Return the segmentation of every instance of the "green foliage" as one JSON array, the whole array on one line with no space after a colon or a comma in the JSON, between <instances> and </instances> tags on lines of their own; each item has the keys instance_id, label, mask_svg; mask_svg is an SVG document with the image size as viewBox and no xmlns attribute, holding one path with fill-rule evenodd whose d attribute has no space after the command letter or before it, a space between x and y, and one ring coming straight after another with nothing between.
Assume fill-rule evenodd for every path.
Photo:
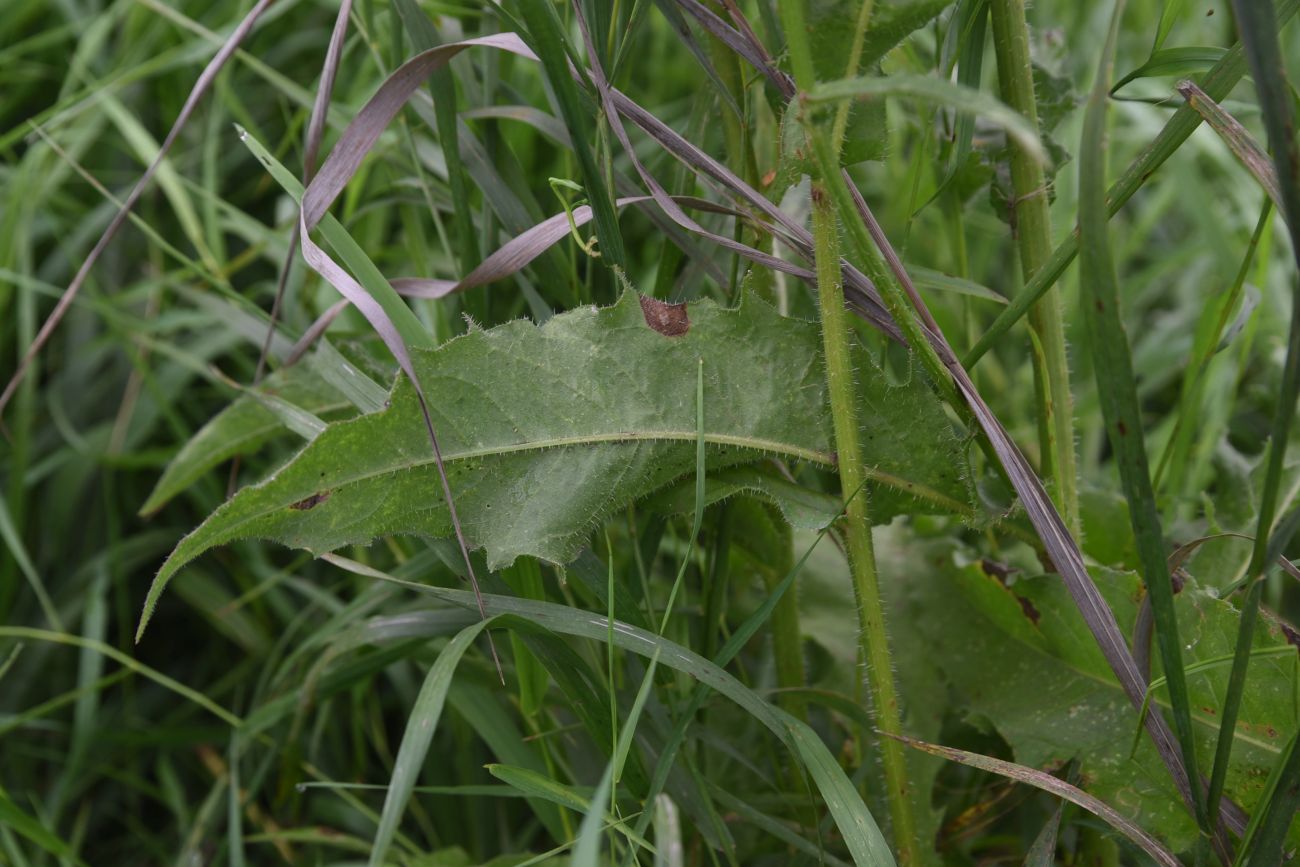
<instances>
[{"instance_id":1,"label":"green foliage","mask_svg":"<svg viewBox=\"0 0 1300 867\"><path fill-rule=\"evenodd\" d=\"M1294 857L1300 749L1300 595L1294 583L1300 474L1289 424L1300 364L1285 316L1295 298L1296 160L1288 156L1300 2L1128 4L1115 44L1116 86L1095 75L1107 9L1059 0L738 0L272 3L170 138L196 78L256 4L10 0L0 18L0 507L0 864L224 864L560 865L1147 864L1132 840L1163 863L1231 864L1198 829L1177 782L1178 745L1154 741L1112 666L1152 666L1151 708L1170 717L1169 680L1184 679L1192 753L1223 784L1225 839L1243 866ZM297 202L308 179L338 175L346 151L356 167L311 234L354 278L369 320L301 260ZM1078 538L1057 538L1025 482L1037 471L1058 503L1064 478L1041 431L1052 410L1078 463ZM404 343L428 400L472 562L460 553L413 388L393 360ZM406 107L372 102L414 52L485 36L410 90ZM856 418L863 460L842 462L833 429L821 322L849 345L836 366L839 418ZM94 267L77 274L147 164L159 169ZM1060 297L1059 347L1017 323L1046 292ZM869 543L883 612L868 612L859 569ZM1144 583L1174 591L1153 635ZM1035 393L1033 368L1059 349L1051 393ZM1050 570L1076 543L1082 555L1068 585ZM1105 604L1081 612L1075 595L1088 574ZM1007 35L1024 32L1024 56L1006 76ZM472 566L486 594L484 619L464 583ZM1104 657L1093 636L1112 613L1118 625ZM841 285L854 321L823 307ZM1086 139L1077 95L1096 85ZM854 462L867 478L846 516Z\"/></svg>"},{"instance_id":2,"label":"green foliage","mask_svg":"<svg viewBox=\"0 0 1300 867\"><path fill-rule=\"evenodd\" d=\"M785 319L756 299L731 312L706 301L677 311L690 319L687 333L669 336L654 329L645 310L630 293L609 309L572 311L537 327L522 321L470 334L413 358L442 441L442 452L469 544L485 548L490 569L507 566L523 555L561 564L574 558L593 527L613 507L661 488L693 467L696 416L691 362L703 364L707 409L703 422L711 469L771 456L831 464L828 409L815 326ZM240 492L180 544L162 568L146 603L146 622L163 588L180 567L214 545L245 538L264 538L321 553L393 532L448 536L451 528L412 389L399 382L387 411L332 426L268 481ZM891 386L868 360L863 366L866 454L886 502L926 501L968 513L971 492L959 445L934 396L916 379L908 386ZM903 431L919 424L934 432L919 450Z\"/></svg>"},{"instance_id":3,"label":"green foliage","mask_svg":"<svg viewBox=\"0 0 1300 867\"><path fill-rule=\"evenodd\" d=\"M1000 566L983 561L969 562L969 552L941 547L928 551L927 560L944 564L907 585L909 610L927 612L918 627L931 644L933 656L973 725L990 726L1011 746L1017 762L1034 767L1057 767L1077 757L1086 789L1108 804L1122 806L1140 827L1156 832L1176 851L1190 851L1198 836L1196 827L1149 742L1143 737L1131 756L1139 719L1090 639L1067 594L1054 576L1004 575ZM1296 701L1300 672L1292 646L1278 622L1263 622L1255 632L1253 652L1283 650L1282 655L1259 655L1252 664L1252 687L1238 723L1238 738L1225 791L1248 811L1259 803L1266 779L1299 719ZM1218 733L1217 710L1228 677L1238 620L1236 608L1191 578L1177 596L1175 606L1187 651L1184 655L1198 752L1210 756ZM1096 568L1091 572L1127 635L1131 633L1144 590L1137 574ZM1167 694L1162 687L1155 693L1156 705L1167 706ZM1189 673L1201 661L1216 663L1211 668Z\"/></svg>"}]
</instances>

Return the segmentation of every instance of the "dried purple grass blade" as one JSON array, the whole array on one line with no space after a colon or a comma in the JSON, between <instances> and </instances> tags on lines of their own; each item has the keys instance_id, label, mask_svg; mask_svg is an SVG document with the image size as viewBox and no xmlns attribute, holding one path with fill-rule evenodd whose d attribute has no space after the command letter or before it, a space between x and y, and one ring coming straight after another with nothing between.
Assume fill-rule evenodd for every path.
<instances>
[{"instance_id":1,"label":"dried purple grass blade","mask_svg":"<svg viewBox=\"0 0 1300 867\"><path fill-rule=\"evenodd\" d=\"M618 114L626 118L646 133L687 167L710 178L728 194L737 197L762 213L783 230L783 240L808 261L812 260L812 239L808 231L734 174L615 88L609 88L611 101ZM865 319L891 338L901 339L900 333L885 309L869 279L854 267L846 263L844 269L846 292L856 298Z\"/></svg>"},{"instance_id":2,"label":"dried purple grass blade","mask_svg":"<svg viewBox=\"0 0 1300 867\"><path fill-rule=\"evenodd\" d=\"M1101 819L1165 867L1182 867L1181 862L1158 841L1107 804L1065 781L1044 771L962 750L929 743L901 735L898 740L922 752L1002 776L1015 781L1027 784L1069 801Z\"/></svg>"},{"instance_id":3,"label":"dried purple grass blade","mask_svg":"<svg viewBox=\"0 0 1300 867\"><path fill-rule=\"evenodd\" d=\"M327 48L321 75L321 82L314 99L305 140L303 185L307 185L314 175L317 157L324 130L328 107L331 98L353 0L342 0ZM266 333L258 358L253 378L254 386L260 384L265 373L267 360L281 312L284 298L299 243L300 225L295 221L292 227L284 259L280 268ZM236 455L232 461L228 477L227 497L232 496L236 488L242 456Z\"/></svg>"},{"instance_id":4,"label":"dried purple grass blade","mask_svg":"<svg viewBox=\"0 0 1300 867\"><path fill-rule=\"evenodd\" d=\"M752 31L746 26L747 33L743 33L732 27L712 11L695 0L677 0L678 5L694 17L710 33L746 60L768 79L786 100L795 94L795 86L790 76L775 67Z\"/></svg>"},{"instance_id":5,"label":"dried purple grass blade","mask_svg":"<svg viewBox=\"0 0 1300 867\"><path fill-rule=\"evenodd\" d=\"M383 131L425 79L462 51L478 46L495 48L535 60L535 55L515 33L502 33L442 45L417 54L391 74L357 114L328 156L317 175L304 193L303 202L304 221L307 226L316 225L352 177Z\"/></svg>"},{"instance_id":6,"label":"dried purple grass blade","mask_svg":"<svg viewBox=\"0 0 1300 867\"><path fill-rule=\"evenodd\" d=\"M293 346L285 361L285 366L290 366L298 362L301 358L315 342L329 327L333 322L351 303L346 297L336 302L317 318Z\"/></svg>"},{"instance_id":7,"label":"dried purple grass blade","mask_svg":"<svg viewBox=\"0 0 1300 867\"><path fill-rule=\"evenodd\" d=\"M86 280L90 271L126 220L132 208L141 196L200 101L225 64L238 48L261 16L275 0L259 0L234 30L200 75L155 157L135 185L86 258L27 350L0 397L0 417L36 357L58 327Z\"/></svg>"},{"instance_id":8,"label":"dried purple grass blade","mask_svg":"<svg viewBox=\"0 0 1300 867\"><path fill-rule=\"evenodd\" d=\"M403 296L436 299L508 278L524 268L555 244L569 236L571 229L585 225L593 219L590 206L583 205L572 210L572 224L568 213L561 211L512 238L459 281L423 278L396 278L390 282ZM677 196L671 198L678 203L702 210L748 219L745 213L697 197ZM779 270L805 280L813 280L812 272L781 260ZM615 203L616 208L658 200L651 196L642 195L618 198Z\"/></svg>"},{"instance_id":9,"label":"dried purple grass blade","mask_svg":"<svg viewBox=\"0 0 1300 867\"><path fill-rule=\"evenodd\" d=\"M663 15L669 26L694 57L699 65L714 84L717 94L736 118L742 117L742 113L729 89L720 78L713 62L697 41L686 22L674 4L674 0L655 0L655 4Z\"/></svg>"},{"instance_id":10,"label":"dried purple grass blade","mask_svg":"<svg viewBox=\"0 0 1300 867\"><path fill-rule=\"evenodd\" d=\"M712 232L700 225L679 206L639 160L629 140L618 111L611 96L611 89L600 66L581 7L575 3L573 9L587 49L591 77L611 129L631 161L635 170L651 193L655 201L674 222L686 229L730 251L773 269L785 270L787 266L784 261L776 257Z\"/></svg>"},{"instance_id":11,"label":"dried purple grass blade","mask_svg":"<svg viewBox=\"0 0 1300 867\"><path fill-rule=\"evenodd\" d=\"M428 403L399 330L381 304L311 239L310 234L343 190L381 134L424 80L462 51L475 46L494 47L532 58L532 54L515 34L501 34L442 45L416 55L388 77L351 122L317 174L305 188L299 214L300 249L309 266L328 281L363 314L384 341L413 386L430 441L453 528L482 617L486 618L486 610L450 487ZM499 657L489 635L489 643L498 674L505 681Z\"/></svg>"}]
</instances>

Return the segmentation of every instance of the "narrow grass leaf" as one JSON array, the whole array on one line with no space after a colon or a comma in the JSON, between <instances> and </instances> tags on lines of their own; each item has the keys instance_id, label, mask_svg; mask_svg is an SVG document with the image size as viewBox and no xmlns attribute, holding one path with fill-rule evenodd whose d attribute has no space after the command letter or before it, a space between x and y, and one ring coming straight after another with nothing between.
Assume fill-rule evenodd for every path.
<instances>
[{"instance_id":1,"label":"narrow grass leaf","mask_svg":"<svg viewBox=\"0 0 1300 867\"><path fill-rule=\"evenodd\" d=\"M594 211L595 226L601 258L614 267L626 268L626 256L613 205L613 197L605 181L605 173L597 163L590 144L593 139L592 124L583 111L578 91L570 74L568 54L558 14L552 3L535 0L520 0L516 5L533 39L547 79L553 90L570 137L582 176L582 182ZM589 57L590 62L598 64L597 56L593 53Z\"/></svg>"},{"instance_id":2,"label":"narrow grass leaf","mask_svg":"<svg viewBox=\"0 0 1300 867\"><path fill-rule=\"evenodd\" d=\"M909 746L935 756L1002 776L1008 779L1027 784L1073 803L1099 818L1136 845L1159 864L1169 867L1182 867L1181 862L1160 843L1113 808L1078 788L1055 776L1036 769L962 750L932 744L902 736L902 741Z\"/></svg>"},{"instance_id":3,"label":"narrow grass leaf","mask_svg":"<svg viewBox=\"0 0 1300 867\"><path fill-rule=\"evenodd\" d=\"M710 784L710 794L725 809L807 857L834 867L844 867L845 862L831 854L790 827L784 822L758 809L717 784Z\"/></svg>"},{"instance_id":4,"label":"narrow grass leaf","mask_svg":"<svg viewBox=\"0 0 1300 867\"><path fill-rule=\"evenodd\" d=\"M1292 275L1292 311L1286 358L1271 427L1267 463L1248 578L1252 582L1243 604L1233 666L1221 714L1222 728L1216 749L1210 794L1215 800L1224 783L1248 666L1262 588L1262 575L1269 562L1269 539L1276 513L1286 450L1300 388L1300 145L1297 141L1294 98L1289 84L1278 35L1279 24L1271 3L1233 0L1233 8L1263 115L1275 167L1281 211L1289 232L1297 269ZM1293 747L1273 794L1262 808L1267 818L1250 863L1274 864L1281 858L1281 840L1300 801L1300 761Z\"/></svg>"},{"instance_id":5,"label":"narrow grass leaf","mask_svg":"<svg viewBox=\"0 0 1300 867\"><path fill-rule=\"evenodd\" d=\"M360 412L366 414L382 410L387 402L388 393L365 372L345 357L327 340L321 340L311 366L320 377L340 393Z\"/></svg>"},{"instance_id":6,"label":"narrow grass leaf","mask_svg":"<svg viewBox=\"0 0 1300 867\"><path fill-rule=\"evenodd\" d=\"M43 578L35 567L12 520L7 499L0 496L0 536L20 570L28 582L47 622L56 631L61 633L64 629L62 621L45 585Z\"/></svg>"},{"instance_id":7,"label":"narrow grass leaf","mask_svg":"<svg viewBox=\"0 0 1300 867\"><path fill-rule=\"evenodd\" d=\"M428 81L430 93L433 99L437 132L446 163L448 181L451 191L454 224L456 228L455 253L463 271L467 271L478 258L478 241L473 219L469 190L465 180L466 172L460 149L457 125L457 93L456 80L450 67L444 67L433 72ZM393 0L409 40L418 53L437 47L440 41L438 32L427 15L414 0Z\"/></svg>"},{"instance_id":8,"label":"narrow grass leaf","mask_svg":"<svg viewBox=\"0 0 1300 867\"><path fill-rule=\"evenodd\" d=\"M230 387L251 398L269 412L286 428L309 442L313 441L326 427L326 423L313 413L270 391L244 387L218 370L216 372L220 380Z\"/></svg>"},{"instance_id":9,"label":"narrow grass leaf","mask_svg":"<svg viewBox=\"0 0 1300 867\"><path fill-rule=\"evenodd\" d=\"M1109 189L1106 199L1107 214L1112 217L1190 136L1201 122L1200 116L1188 105L1179 108L1156 136L1132 161L1121 176ZM1051 257L998 317L963 358L964 365L970 369L1006 333L1059 278L1074 259L1079 249L1078 234L1074 233L1066 237L1054 250ZM1199 84L1210 98L1216 101L1224 100L1245 74L1246 62L1241 44L1237 42L1205 75ZM1276 28L1280 28L1300 10L1300 0L1280 0L1277 6Z\"/></svg>"},{"instance_id":10,"label":"narrow grass leaf","mask_svg":"<svg viewBox=\"0 0 1300 867\"><path fill-rule=\"evenodd\" d=\"M1177 85L1177 90L1215 132L1238 160L1257 181L1277 208L1281 209L1282 205L1277 176L1270 157L1242 125L1192 81L1184 80Z\"/></svg>"},{"instance_id":11,"label":"narrow grass leaf","mask_svg":"<svg viewBox=\"0 0 1300 867\"><path fill-rule=\"evenodd\" d=\"M1163 537L1148 466L1142 422L1128 340L1120 314L1119 290L1108 234L1108 217L1104 200L1106 100L1124 0L1116 0L1107 39L1085 115L1079 160L1080 266L1083 311L1103 413L1119 469L1155 621L1156 635L1167 678L1174 722L1188 779L1193 781L1191 805L1199 826L1208 831L1210 825L1199 783L1190 710L1173 599L1173 587L1166 565Z\"/></svg>"},{"instance_id":12,"label":"narrow grass leaf","mask_svg":"<svg viewBox=\"0 0 1300 867\"><path fill-rule=\"evenodd\" d=\"M1147 61L1118 80L1110 90L1110 94L1114 97L1126 84L1146 78L1165 76L1178 76L1198 73L1210 68L1224 58L1227 48L1189 46L1154 51Z\"/></svg>"},{"instance_id":13,"label":"narrow grass leaf","mask_svg":"<svg viewBox=\"0 0 1300 867\"><path fill-rule=\"evenodd\" d=\"M883 77L862 77L819 83L805 98L812 104L837 103L845 99L869 100L893 97L914 99L954 110L960 113L978 115L1006 131L1024 150L1040 163L1047 164L1049 160L1041 141L1031 125L1021 115L999 100L973 88L937 77L901 73Z\"/></svg>"},{"instance_id":14,"label":"narrow grass leaf","mask_svg":"<svg viewBox=\"0 0 1300 867\"><path fill-rule=\"evenodd\" d=\"M199 692L138 661L114 647L105 643L84 638L77 635L23 627L0 626L0 638L49 642L93 650L115 661L127 669L148 679L173 692L205 710L232 727L238 727L243 724L243 720Z\"/></svg>"},{"instance_id":15,"label":"narrow grass leaf","mask_svg":"<svg viewBox=\"0 0 1300 867\"><path fill-rule=\"evenodd\" d=\"M338 70L352 7L352 0L341 0L328 44L318 86L313 100L304 143L303 170L303 186L313 180ZM260 384L293 266L300 244L301 225L296 219L292 227L285 257L281 264L266 335L254 375L254 384Z\"/></svg>"},{"instance_id":16,"label":"narrow grass leaf","mask_svg":"<svg viewBox=\"0 0 1300 867\"><path fill-rule=\"evenodd\" d=\"M57 328L76 298L91 270L120 228L162 164L167 154L202 98L228 60L234 53L260 17L274 0L258 0L201 73L153 161L141 176L82 264L30 345L25 349L21 360L0 396L0 417L36 357Z\"/></svg>"},{"instance_id":17,"label":"narrow grass leaf","mask_svg":"<svg viewBox=\"0 0 1300 867\"><path fill-rule=\"evenodd\" d=\"M606 812L611 796L611 791L630 748L641 714L654 682L654 676L662 648L657 648L650 656L650 661L627 718L624 723L612 757L598 786L579 829L571 863L575 867L599 867L599 839L604 829Z\"/></svg>"},{"instance_id":18,"label":"narrow grass leaf","mask_svg":"<svg viewBox=\"0 0 1300 867\"><path fill-rule=\"evenodd\" d=\"M383 867L401 819L423 766L442 711L455 669L475 638L489 626L490 621L483 620L464 629L451 640L438 656L426 677L409 716L394 765L378 827L368 860L369 867Z\"/></svg>"},{"instance_id":19,"label":"narrow grass leaf","mask_svg":"<svg viewBox=\"0 0 1300 867\"><path fill-rule=\"evenodd\" d=\"M1296 748L1300 736L1298 731L1289 740L1281 758L1267 781L1264 794L1242 841L1236 864L1251 867L1276 867L1281 863L1287 834L1300 808L1300 748Z\"/></svg>"},{"instance_id":20,"label":"narrow grass leaf","mask_svg":"<svg viewBox=\"0 0 1300 867\"><path fill-rule=\"evenodd\" d=\"M19 835L29 840L50 854L73 863L81 867L86 865L72 850L65 841L47 829L44 823L28 814L10 799L4 790L0 788L0 827L10 828Z\"/></svg>"}]
</instances>

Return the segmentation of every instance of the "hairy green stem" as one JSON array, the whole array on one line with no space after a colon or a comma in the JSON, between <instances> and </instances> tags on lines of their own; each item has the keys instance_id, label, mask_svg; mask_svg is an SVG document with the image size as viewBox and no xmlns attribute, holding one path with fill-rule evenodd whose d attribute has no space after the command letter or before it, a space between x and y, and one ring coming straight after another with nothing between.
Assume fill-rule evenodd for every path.
<instances>
[{"instance_id":1,"label":"hairy green stem","mask_svg":"<svg viewBox=\"0 0 1300 867\"><path fill-rule=\"evenodd\" d=\"M901 720L875 560L867 498L862 490L866 477L861 451L850 345L850 327L843 294L837 222L833 206L820 182L813 183L813 234L827 380L842 489L846 498L846 537L849 562L859 616L861 650L866 660L868 688L878 727L886 735L902 734ZM902 865L919 864L903 744L887 736L879 741L897 852Z\"/></svg>"},{"instance_id":2,"label":"hairy green stem","mask_svg":"<svg viewBox=\"0 0 1300 867\"><path fill-rule=\"evenodd\" d=\"M1067 527L1077 537L1080 532L1073 411L1060 292L1053 288L1045 292L1029 311L1030 325L1037 339L1034 358L1042 475L1054 483L1052 495ZM1009 142L1011 174L1015 198L1013 220L1024 280L1029 283L1050 259L1053 253L1047 181L1042 165L1013 140ZM1038 122L1024 0L992 0L990 7L1000 84L1004 101L1023 116L1037 133Z\"/></svg>"},{"instance_id":3,"label":"hairy green stem","mask_svg":"<svg viewBox=\"0 0 1300 867\"><path fill-rule=\"evenodd\" d=\"M893 737L902 734L899 698L896 690L874 552L868 504L864 489L867 478L861 451L851 349L851 331L844 299L838 223L835 204L828 195L827 184L844 185L838 169L839 140L828 141L804 118L810 136L821 139L823 155L832 158L812 183L812 228L827 380L842 491L845 498L845 531L850 569L859 616L859 646L866 663L866 680L877 725L885 736L879 741L896 851L901 865L919 865L920 855L913 816L903 744ZM781 4L785 33L795 79L801 91L807 92L816 82L802 0ZM858 20L858 30L865 30L869 9Z\"/></svg>"}]
</instances>

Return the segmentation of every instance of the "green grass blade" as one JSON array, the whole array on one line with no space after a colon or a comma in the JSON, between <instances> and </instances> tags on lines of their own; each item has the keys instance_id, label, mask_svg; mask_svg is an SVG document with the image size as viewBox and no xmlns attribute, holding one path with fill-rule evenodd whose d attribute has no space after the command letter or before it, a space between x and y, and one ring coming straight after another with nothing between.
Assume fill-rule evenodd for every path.
<instances>
[{"instance_id":1,"label":"green grass blade","mask_svg":"<svg viewBox=\"0 0 1300 867\"><path fill-rule=\"evenodd\" d=\"M614 782L618 778L631 746L633 736L652 686L654 675L662 648L656 648L652 655L632 707L620 733L615 752L593 797L589 808L580 827L571 863L575 867L599 867L599 838L604 829L606 809L609 803Z\"/></svg>"},{"instance_id":2,"label":"green grass blade","mask_svg":"<svg viewBox=\"0 0 1300 867\"><path fill-rule=\"evenodd\" d=\"M1200 117L1191 107L1183 106L1178 109L1158 134L1130 164L1123 174L1110 188L1106 197L1107 214L1112 217L1191 135L1202 121ZM968 369L974 366L1060 277L1079 252L1079 238L1076 232L1070 235L1057 246L1049 260L1000 315L963 358L963 366ZM1224 100L1245 74L1246 62L1241 44L1237 44L1208 72L1199 84L1214 101ZM1300 0L1281 0L1277 8L1276 27L1280 28L1300 10Z\"/></svg>"},{"instance_id":3,"label":"green grass blade","mask_svg":"<svg viewBox=\"0 0 1300 867\"><path fill-rule=\"evenodd\" d=\"M806 101L812 104L838 103L846 99L880 99L890 97L909 98L951 109L965 115L978 115L1006 131L1028 154L1041 163L1050 162L1040 139L1025 118L1001 101L985 93L960 84L935 77L902 73L884 77L861 77L820 83L809 92Z\"/></svg>"},{"instance_id":4,"label":"green grass blade","mask_svg":"<svg viewBox=\"0 0 1300 867\"><path fill-rule=\"evenodd\" d=\"M1224 57L1226 50L1218 47L1207 47L1189 46L1155 51L1145 63L1119 79L1111 89L1112 97L1127 84L1145 78L1163 76L1188 75L1210 68Z\"/></svg>"},{"instance_id":5,"label":"green grass blade","mask_svg":"<svg viewBox=\"0 0 1300 867\"><path fill-rule=\"evenodd\" d=\"M850 780L812 728L768 703L730 674L689 649L656 634L621 622L615 624L614 639L619 648L646 657L658 656L661 664L687 675L727 697L774 734L793 751L815 782L856 864L874 867L893 867L895 861L877 823ZM554 632L603 642L608 640L608 624L605 616L552 603L483 594L489 616L511 614ZM384 580L462 607L475 607L473 592L446 589L384 576ZM511 622L504 618L498 625L509 627Z\"/></svg>"},{"instance_id":6,"label":"green grass blade","mask_svg":"<svg viewBox=\"0 0 1300 867\"><path fill-rule=\"evenodd\" d=\"M29 815L10 799L3 789L0 789L0 828L12 829L17 834L31 841L47 852L60 858L71 861L80 867L85 867L85 862L78 858L65 841L48 830L40 820Z\"/></svg>"},{"instance_id":7,"label":"green grass blade","mask_svg":"<svg viewBox=\"0 0 1300 867\"><path fill-rule=\"evenodd\" d=\"M1281 863L1285 838L1300 806L1300 748L1296 748L1300 733L1291 737L1281 759L1267 780L1260 803L1243 838L1236 865L1246 864L1250 867L1276 867Z\"/></svg>"},{"instance_id":8,"label":"green grass blade","mask_svg":"<svg viewBox=\"0 0 1300 867\"><path fill-rule=\"evenodd\" d=\"M596 161L590 143L594 139L592 123L583 110L578 90L569 70L569 57L559 18L554 6L549 0L518 0L516 6L534 41L534 47L558 102L561 114L569 133L588 199L593 209L596 234L601 258L611 266L626 268L626 256L611 193L606 182L604 173Z\"/></svg>"},{"instance_id":9,"label":"green grass blade","mask_svg":"<svg viewBox=\"0 0 1300 867\"><path fill-rule=\"evenodd\" d=\"M1128 340L1120 314L1119 287L1108 234L1108 218L1104 196L1106 105L1110 76L1124 0L1116 0L1107 41L1087 107L1079 156L1080 271L1083 314L1094 364L1098 391L1110 441L1118 463L1144 576L1155 618L1157 637L1167 677L1174 724L1192 791L1192 806L1199 826L1210 829L1200 788L1187 688L1183 671L1172 585L1167 569L1162 532L1149 471L1135 377Z\"/></svg>"},{"instance_id":10,"label":"green grass blade","mask_svg":"<svg viewBox=\"0 0 1300 867\"><path fill-rule=\"evenodd\" d=\"M1209 796L1215 805L1224 784L1249 663L1263 585L1262 576L1269 563L1269 538L1274 524L1286 450L1300 386L1300 267L1293 276L1292 316L1281 386L1274 411L1267 463L1248 578L1252 582L1243 601L1234 659L1224 703ZM1277 24L1271 3L1234 0L1233 7L1263 114L1273 158L1282 214L1288 227L1296 262L1300 265L1300 146L1297 142L1294 103L1279 42ZM1280 785L1262 808L1268 817L1251 863L1273 864L1280 858L1281 839L1298 802L1293 785L1300 770L1293 749Z\"/></svg>"},{"instance_id":11,"label":"green grass blade","mask_svg":"<svg viewBox=\"0 0 1300 867\"><path fill-rule=\"evenodd\" d=\"M466 273L478 263L478 245L470 204L469 191L465 182L465 169L460 150L457 128L457 92L455 78L450 67L445 67L434 72L429 79L430 92L433 98L437 131L445 158L452 203L457 246L456 252L462 273ZM414 0L393 0L413 47L419 52L436 47L440 41L434 25Z\"/></svg>"},{"instance_id":12,"label":"green grass blade","mask_svg":"<svg viewBox=\"0 0 1300 867\"><path fill-rule=\"evenodd\" d=\"M0 496L0 536L31 588L49 625L57 632L62 632L64 628L62 621L39 572L33 563L13 522L7 501Z\"/></svg>"},{"instance_id":13,"label":"green grass blade","mask_svg":"<svg viewBox=\"0 0 1300 867\"><path fill-rule=\"evenodd\" d=\"M395 834L425 760L442 711L455 669L474 640L492 621L484 620L467 627L455 636L438 656L428 673L410 714L394 766L379 824L368 860L369 867L383 867Z\"/></svg>"}]
</instances>

